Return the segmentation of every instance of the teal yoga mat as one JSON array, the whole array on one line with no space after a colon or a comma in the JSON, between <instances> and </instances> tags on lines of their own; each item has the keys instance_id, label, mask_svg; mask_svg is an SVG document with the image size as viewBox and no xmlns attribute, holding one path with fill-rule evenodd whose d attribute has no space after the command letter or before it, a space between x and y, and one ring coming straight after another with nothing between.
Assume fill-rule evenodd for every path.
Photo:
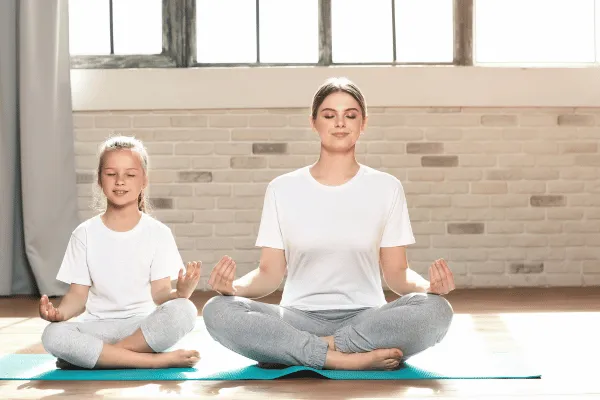
<instances>
[{"instance_id":1,"label":"teal yoga mat","mask_svg":"<svg viewBox=\"0 0 600 400\"><path fill-rule=\"evenodd\" d=\"M235 356L226 361L238 361L233 364L201 362L194 368L152 370L148 369L124 370L60 370L55 367L55 358L46 354L10 354L0 356L0 380L39 380L58 381L67 380L90 381L171 381L194 380L220 381L227 380L269 380L294 376L325 378L340 380L413 380L436 379L524 379L541 378L541 375L530 370L503 357L489 357L466 363L436 363L436 366L423 367L410 363L395 371L344 371L316 370L311 368L295 366L277 370L259 368L250 360Z\"/></svg>"}]
</instances>

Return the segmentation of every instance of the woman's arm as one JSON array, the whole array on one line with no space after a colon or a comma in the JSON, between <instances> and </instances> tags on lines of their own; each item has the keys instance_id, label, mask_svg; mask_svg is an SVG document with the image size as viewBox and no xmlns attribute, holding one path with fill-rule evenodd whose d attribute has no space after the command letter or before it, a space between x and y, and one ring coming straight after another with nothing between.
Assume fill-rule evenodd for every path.
<instances>
[{"instance_id":1,"label":"woman's arm","mask_svg":"<svg viewBox=\"0 0 600 400\"><path fill-rule=\"evenodd\" d=\"M397 294L400 295L417 292L428 292L430 283L409 267L406 252L406 248L401 246L395 247L382 247L380 250L380 263L384 278L389 288Z\"/></svg>"},{"instance_id":2,"label":"woman's arm","mask_svg":"<svg viewBox=\"0 0 600 400\"><path fill-rule=\"evenodd\" d=\"M223 295L234 295L249 298L261 298L275 291L280 285L285 275L287 264L285 258L284 250L264 247L263 246L258 267L235 281L235 263L230 257L224 257L213 270L209 279L208 283L213 289Z\"/></svg>"},{"instance_id":3,"label":"woman's arm","mask_svg":"<svg viewBox=\"0 0 600 400\"><path fill-rule=\"evenodd\" d=\"M65 321L81 314L85 309L90 287L85 285L75 284L71 284L68 291L62 299L58 307L54 307L45 294L40 298L39 311L40 317L45 320L52 322L56 322Z\"/></svg>"},{"instance_id":4,"label":"woman's arm","mask_svg":"<svg viewBox=\"0 0 600 400\"><path fill-rule=\"evenodd\" d=\"M389 247L380 249L380 263L385 280L392 291L399 295L418 292L444 295L455 289L455 285L453 275L445 260L441 259L435 260L429 268L428 276L430 280L426 280L408 266L405 247Z\"/></svg>"}]
</instances>

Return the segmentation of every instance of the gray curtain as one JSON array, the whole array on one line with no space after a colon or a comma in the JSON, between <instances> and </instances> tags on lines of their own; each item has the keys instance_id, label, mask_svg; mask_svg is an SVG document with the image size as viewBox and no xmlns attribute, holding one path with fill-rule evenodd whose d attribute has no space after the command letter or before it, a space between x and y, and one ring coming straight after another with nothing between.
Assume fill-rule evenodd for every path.
<instances>
[{"instance_id":1,"label":"gray curtain","mask_svg":"<svg viewBox=\"0 0 600 400\"><path fill-rule=\"evenodd\" d=\"M0 0L0 295L31 294L62 295L67 287L55 279L71 232L78 225L76 176L74 162L74 140L73 136L68 37L68 0Z\"/></svg>"}]
</instances>

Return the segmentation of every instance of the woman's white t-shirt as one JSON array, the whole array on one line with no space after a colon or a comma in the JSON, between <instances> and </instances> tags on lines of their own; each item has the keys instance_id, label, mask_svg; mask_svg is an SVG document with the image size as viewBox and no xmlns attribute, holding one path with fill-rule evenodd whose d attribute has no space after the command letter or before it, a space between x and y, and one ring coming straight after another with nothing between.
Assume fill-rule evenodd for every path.
<instances>
[{"instance_id":1,"label":"woman's white t-shirt","mask_svg":"<svg viewBox=\"0 0 600 400\"><path fill-rule=\"evenodd\" d=\"M338 186L329 186L319 183L311 174L308 166L280 176L270 182L266 191L256 246L284 250L287 263L287 277L280 305L306 310L349 309L380 306L386 303L383 292L379 264L379 247L407 246L415 242L409 217L403 186L393 175L360 164L359 172L346 183Z\"/></svg>"},{"instance_id":2,"label":"woman's white t-shirt","mask_svg":"<svg viewBox=\"0 0 600 400\"><path fill-rule=\"evenodd\" d=\"M151 295L151 281L169 277L176 280L178 272L184 265L170 228L147 214L142 213L141 219L133 229L125 232L117 232L110 229L103 223L100 215L93 217L82 223L73 231L56 279L64 282L90 286L85 313L79 317L83 320L117 318L124 318L151 313L156 307Z\"/></svg>"}]
</instances>

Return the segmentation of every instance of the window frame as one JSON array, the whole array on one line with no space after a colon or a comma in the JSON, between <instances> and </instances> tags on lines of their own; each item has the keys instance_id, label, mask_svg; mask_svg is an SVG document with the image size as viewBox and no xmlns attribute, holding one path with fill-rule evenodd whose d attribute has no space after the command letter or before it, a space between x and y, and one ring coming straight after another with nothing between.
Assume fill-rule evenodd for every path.
<instances>
[{"instance_id":1,"label":"window frame","mask_svg":"<svg viewBox=\"0 0 600 400\"><path fill-rule=\"evenodd\" d=\"M71 55L71 69L160 68L252 67L313 66L350 66L439 65L473 66L473 0L453 0L453 9L454 13L453 62L396 62L395 15L395 1L391 0L392 8L393 62L371 62L333 63L332 56L331 0L318 0L319 58L318 63L260 63L259 8L261 0L256 0L257 62L251 63L198 63L196 59L196 0L162 0L163 28L162 53L153 55Z\"/></svg>"}]
</instances>

